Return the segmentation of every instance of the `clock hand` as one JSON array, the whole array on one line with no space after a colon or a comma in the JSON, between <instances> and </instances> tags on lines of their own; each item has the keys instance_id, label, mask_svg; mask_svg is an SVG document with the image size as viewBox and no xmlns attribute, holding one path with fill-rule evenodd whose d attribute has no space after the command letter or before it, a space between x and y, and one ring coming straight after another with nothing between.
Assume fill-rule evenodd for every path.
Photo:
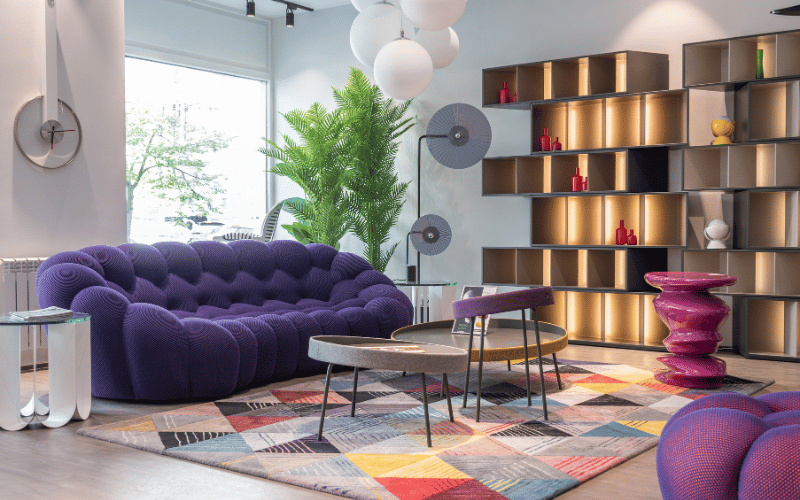
<instances>
[{"instance_id":1,"label":"clock hand","mask_svg":"<svg viewBox=\"0 0 800 500\"><path fill-rule=\"evenodd\" d=\"M50 133L50 141L51 151L53 148L54 143L55 127L53 126Z\"/></svg>"}]
</instances>

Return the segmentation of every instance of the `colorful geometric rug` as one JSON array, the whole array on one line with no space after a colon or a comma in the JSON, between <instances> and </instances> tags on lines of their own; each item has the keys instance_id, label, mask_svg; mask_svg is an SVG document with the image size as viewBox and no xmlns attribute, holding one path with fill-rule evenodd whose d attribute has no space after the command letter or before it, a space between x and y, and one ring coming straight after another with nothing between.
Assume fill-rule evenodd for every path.
<instances>
[{"instance_id":1,"label":"colorful geometric rug","mask_svg":"<svg viewBox=\"0 0 800 500\"><path fill-rule=\"evenodd\" d=\"M682 389L657 382L650 372L624 365L558 360L564 388L559 391L551 361L546 374L549 420L544 422L540 397L534 397L533 407L527 406L523 365L515 365L512 372L499 363L484 371L481 422L475 423L475 380L471 380L467 408L462 410L464 374L449 377L456 422L449 422L446 399L440 398L440 377L427 376L433 448L426 446L420 375L374 370L359 373L356 417L350 417L353 373L349 371L332 378L322 441L316 441L324 380L301 383L276 390L225 399L77 431L83 435L136 448L355 499L443 500L448 499L547 500L655 446L662 428L671 415L691 401L713 392L754 393L771 383L727 377L723 388L716 391ZM539 390L538 367L531 367L532 388Z\"/></svg>"}]
</instances>

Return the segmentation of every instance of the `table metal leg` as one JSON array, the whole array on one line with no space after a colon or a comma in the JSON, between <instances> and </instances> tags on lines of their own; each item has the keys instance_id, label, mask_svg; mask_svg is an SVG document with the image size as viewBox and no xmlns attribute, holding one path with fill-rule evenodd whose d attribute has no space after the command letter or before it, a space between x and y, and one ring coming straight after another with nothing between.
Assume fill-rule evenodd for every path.
<instances>
[{"instance_id":1,"label":"table metal leg","mask_svg":"<svg viewBox=\"0 0 800 500\"><path fill-rule=\"evenodd\" d=\"M522 309L522 320L523 342L525 354L525 367L526 381L528 404L529 407L532 406L531 392L530 379L529 366L528 343L526 321L526 316L525 311L526 310Z\"/></svg>"},{"instance_id":2,"label":"table metal leg","mask_svg":"<svg viewBox=\"0 0 800 500\"><path fill-rule=\"evenodd\" d=\"M454 416L453 411L450 394L448 378L445 372L443 375L443 386L446 393L450 422L454 422Z\"/></svg>"},{"instance_id":3,"label":"table metal leg","mask_svg":"<svg viewBox=\"0 0 800 500\"><path fill-rule=\"evenodd\" d=\"M535 328L535 334L536 338L538 359L540 379L540 383L543 406L544 414L544 419L548 420L545 383L543 371L542 353L541 346L537 312L535 308L532 308L533 319Z\"/></svg>"},{"instance_id":4,"label":"table metal leg","mask_svg":"<svg viewBox=\"0 0 800 500\"><path fill-rule=\"evenodd\" d=\"M562 390L563 388L557 361L556 354L557 353L553 353L552 355L555 368L555 372L556 372L559 390Z\"/></svg>"},{"instance_id":5,"label":"table metal leg","mask_svg":"<svg viewBox=\"0 0 800 500\"><path fill-rule=\"evenodd\" d=\"M471 356L473 345L474 330L475 318L470 318L469 329L469 333L470 337L469 341L468 354L468 361L466 373L466 378L465 382L463 403L462 408L466 408L467 404L467 399L469 391L470 370L471 366Z\"/></svg>"},{"instance_id":6,"label":"table metal leg","mask_svg":"<svg viewBox=\"0 0 800 500\"><path fill-rule=\"evenodd\" d=\"M21 419L20 414L21 399L20 395L21 379L20 371L21 367L21 347L20 342L21 326L2 326L0 330L4 330L0 335L0 428L9 431L14 431L27 427L27 422Z\"/></svg>"},{"instance_id":7,"label":"table metal leg","mask_svg":"<svg viewBox=\"0 0 800 500\"><path fill-rule=\"evenodd\" d=\"M352 397L351 408L351 417L355 417L355 412L357 392L357 388L359 369L358 367L354 367L354 377Z\"/></svg>"},{"instance_id":8,"label":"table metal leg","mask_svg":"<svg viewBox=\"0 0 800 500\"><path fill-rule=\"evenodd\" d=\"M325 386L321 411L320 422L318 436L318 441L321 441L322 439L324 420L326 409L330 383L332 369L333 367L333 363L329 363L327 371Z\"/></svg>"},{"instance_id":9,"label":"table metal leg","mask_svg":"<svg viewBox=\"0 0 800 500\"><path fill-rule=\"evenodd\" d=\"M425 418L425 422L427 439L427 446L432 448L431 434L429 417L428 400L427 395L426 378L425 373L422 373L422 381L423 401Z\"/></svg>"},{"instance_id":10,"label":"table metal leg","mask_svg":"<svg viewBox=\"0 0 800 500\"><path fill-rule=\"evenodd\" d=\"M476 422L480 422L480 408L481 400L482 378L482 374L484 351L484 345L486 325L486 316L482 316L481 329L480 335L481 335L479 358L478 377L477 399L476 418Z\"/></svg>"}]
</instances>

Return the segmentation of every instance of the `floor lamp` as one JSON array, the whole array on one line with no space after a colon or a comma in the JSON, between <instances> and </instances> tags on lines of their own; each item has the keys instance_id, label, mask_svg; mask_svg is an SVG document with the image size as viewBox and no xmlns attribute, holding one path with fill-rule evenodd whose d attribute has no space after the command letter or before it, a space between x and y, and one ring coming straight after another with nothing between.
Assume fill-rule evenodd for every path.
<instances>
[{"instance_id":1,"label":"floor lamp","mask_svg":"<svg viewBox=\"0 0 800 500\"><path fill-rule=\"evenodd\" d=\"M417 219L407 237L407 246L406 257L408 265L408 238L417 250L417 264L413 273L409 265L407 275L409 282L414 275L416 282L421 281L420 254L435 255L444 251L449 244L451 237L450 227L442 217L431 214L422 217L421 212L421 160L422 140L427 139L428 149L436 161L449 168L460 169L469 167L479 162L486 155L491 143L491 126L483 113L473 106L463 103L455 103L443 107L433 115L424 135L419 138L418 148L417 197ZM442 231L445 227L447 235L446 242ZM427 253L434 250L437 253Z\"/></svg>"}]
</instances>

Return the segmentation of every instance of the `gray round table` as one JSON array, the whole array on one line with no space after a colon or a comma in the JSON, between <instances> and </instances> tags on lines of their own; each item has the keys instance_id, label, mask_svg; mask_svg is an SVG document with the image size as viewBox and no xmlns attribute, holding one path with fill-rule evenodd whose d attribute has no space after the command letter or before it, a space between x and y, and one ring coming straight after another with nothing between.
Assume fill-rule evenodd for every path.
<instances>
[{"instance_id":1,"label":"gray round table","mask_svg":"<svg viewBox=\"0 0 800 500\"><path fill-rule=\"evenodd\" d=\"M318 440L322 439L323 428L333 364L355 367L354 372L353 394L351 406L351 416L355 415L356 394L359 368L370 368L421 373L427 444L431 448L431 439L425 373L443 373L442 384L446 390L450 422L454 420L447 377L447 373L464 372L469 362L466 350L460 348L421 342L362 337L340 336L317 336L311 338L309 344L309 357L316 360L329 363L327 371L320 421Z\"/></svg>"}]
</instances>

